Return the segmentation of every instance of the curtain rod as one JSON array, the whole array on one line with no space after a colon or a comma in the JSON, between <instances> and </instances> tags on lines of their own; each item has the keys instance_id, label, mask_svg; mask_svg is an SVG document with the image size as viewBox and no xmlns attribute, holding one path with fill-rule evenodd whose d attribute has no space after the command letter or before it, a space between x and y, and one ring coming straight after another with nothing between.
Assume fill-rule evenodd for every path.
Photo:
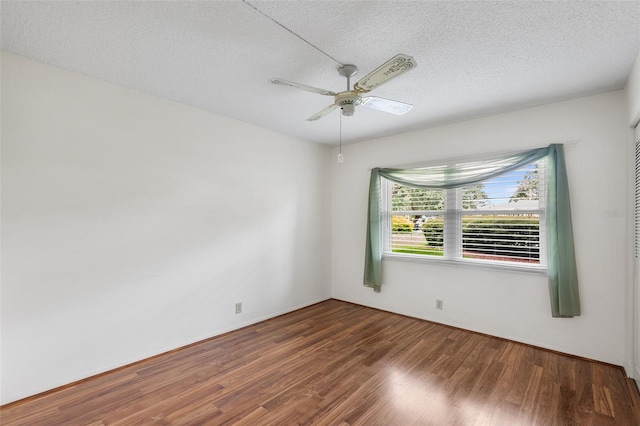
<instances>
[{"instance_id":1,"label":"curtain rod","mask_svg":"<svg viewBox=\"0 0 640 426\"><path fill-rule=\"evenodd\" d=\"M418 162L414 163L407 163L393 166L379 167L380 168L412 168L427 167L433 165L442 165L442 163L474 160L483 159L490 159L490 158L513 153L514 154L525 151L536 149L545 148L549 146L550 145L527 147L516 150L494 152L486 154L473 155L473 154L463 157L457 157ZM567 146L574 146L579 144L580 140L571 140L564 142L558 142L555 144L561 144ZM372 170L372 168L368 168L367 170Z\"/></svg>"}]
</instances>

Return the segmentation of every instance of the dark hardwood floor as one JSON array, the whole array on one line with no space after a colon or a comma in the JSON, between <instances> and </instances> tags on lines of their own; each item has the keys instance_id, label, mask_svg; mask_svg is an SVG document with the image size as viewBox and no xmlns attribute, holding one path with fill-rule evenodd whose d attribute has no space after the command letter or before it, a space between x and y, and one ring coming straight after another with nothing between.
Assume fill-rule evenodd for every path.
<instances>
[{"instance_id":1,"label":"dark hardwood floor","mask_svg":"<svg viewBox=\"0 0 640 426\"><path fill-rule=\"evenodd\" d=\"M178 350L80 382L62 389L7 405L0 410L1 425L298 425L569 425L640 425L640 398L631 380L626 379L621 368L552 352L484 335L334 300L330 300Z\"/></svg>"}]
</instances>

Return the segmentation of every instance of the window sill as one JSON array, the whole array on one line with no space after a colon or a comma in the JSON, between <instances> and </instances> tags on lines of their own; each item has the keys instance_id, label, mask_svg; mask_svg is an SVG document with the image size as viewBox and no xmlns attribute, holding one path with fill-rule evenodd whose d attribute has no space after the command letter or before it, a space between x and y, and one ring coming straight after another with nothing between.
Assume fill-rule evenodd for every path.
<instances>
[{"instance_id":1,"label":"window sill","mask_svg":"<svg viewBox=\"0 0 640 426\"><path fill-rule=\"evenodd\" d=\"M525 273L529 274L546 275L548 269L544 266L523 266L516 262L493 262L484 260L480 261L467 259L463 260L439 258L432 256L404 254L384 253L382 257L385 260L389 260L409 262L426 263L438 264L459 267L466 267L482 269L487 269L501 271Z\"/></svg>"}]
</instances>

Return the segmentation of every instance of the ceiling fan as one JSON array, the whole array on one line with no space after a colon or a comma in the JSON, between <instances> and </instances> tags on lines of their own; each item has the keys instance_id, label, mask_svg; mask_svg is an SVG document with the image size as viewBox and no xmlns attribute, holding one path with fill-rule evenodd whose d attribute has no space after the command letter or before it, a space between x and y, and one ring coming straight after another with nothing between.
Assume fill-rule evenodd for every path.
<instances>
[{"instance_id":1,"label":"ceiling fan","mask_svg":"<svg viewBox=\"0 0 640 426\"><path fill-rule=\"evenodd\" d=\"M274 79L268 80L274 84L289 86L310 92L334 97L334 103L308 118L307 121L316 121L340 107L344 116L352 116L356 106L361 105L371 109L401 115L407 113L414 105L388 99L371 96L360 96L400 75L418 66L413 57L403 54L398 54L380 66L360 80L350 89L350 79L359 71L355 65L349 64L341 66L338 70L341 75L347 78L347 91L335 92L289 81L281 79Z\"/></svg>"}]
</instances>

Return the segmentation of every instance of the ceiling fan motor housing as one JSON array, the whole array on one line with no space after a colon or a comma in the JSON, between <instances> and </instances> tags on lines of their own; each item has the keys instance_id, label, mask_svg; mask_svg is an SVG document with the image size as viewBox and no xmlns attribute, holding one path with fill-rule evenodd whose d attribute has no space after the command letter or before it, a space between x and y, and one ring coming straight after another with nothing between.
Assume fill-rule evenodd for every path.
<instances>
[{"instance_id":1,"label":"ceiling fan motor housing","mask_svg":"<svg viewBox=\"0 0 640 426\"><path fill-rule=\"evenodd\" d=\"M354 91L344 91L336 94L335 99L335 104L340 107L344 116L353 116L356 106L362 104L362 99L358 93Z\"/></svg>"}]
</instances>

